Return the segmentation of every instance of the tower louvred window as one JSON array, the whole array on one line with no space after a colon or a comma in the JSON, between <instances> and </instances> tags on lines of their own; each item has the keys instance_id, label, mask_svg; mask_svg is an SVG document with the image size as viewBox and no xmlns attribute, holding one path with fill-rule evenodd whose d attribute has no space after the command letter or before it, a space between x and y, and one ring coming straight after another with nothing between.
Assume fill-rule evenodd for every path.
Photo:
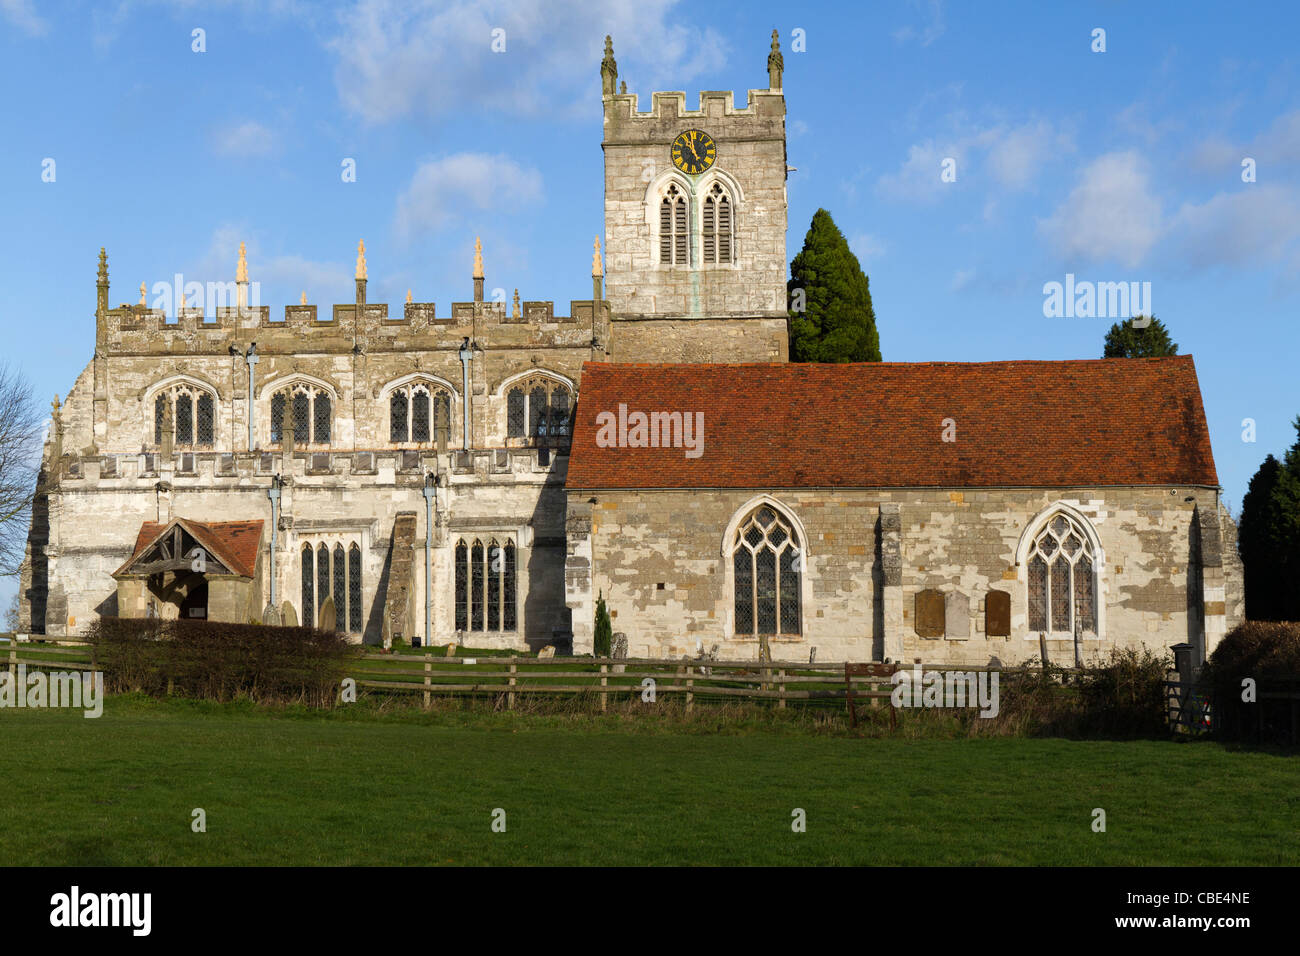
<instances>
[{"instance_id":1,"label":"tower louvred window","mask_svg":"<svg viewBox=\"0 0 1300 956\"><path fill-rule=\"evenodd\" d=\"M704 262L708 264L726 264L732 262L732 237L733 233L732 204L728 195L720 183L713 183L704 201L702 239Z\"/></svg>"},{"instance_id":2,"label":"tower louvred window","mask_svg":"<svg viewBox=\"0 0 1300 956\"><path fill-rule=\"evenodd\" d=\"M669 265L686 265L688 261L688 216L686 199L676 184L670 184L664 194L660 207L660 262Z\"/></svg>"}]
</instances>

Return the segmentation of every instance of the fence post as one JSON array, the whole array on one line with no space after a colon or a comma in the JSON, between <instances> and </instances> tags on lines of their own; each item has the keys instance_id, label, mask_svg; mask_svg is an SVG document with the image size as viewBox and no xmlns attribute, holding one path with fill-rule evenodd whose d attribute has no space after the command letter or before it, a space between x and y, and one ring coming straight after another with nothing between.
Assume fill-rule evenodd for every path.
<instances>
[{"instance_id":1,"label":"fence post","mask_svg":"<svg viewBox=\"0 0 1300 956\"><path fill-rule=\"evenodd\" d=\"M779 688L780 696L778 704L778 709L786 709L786 685L785 681L786 673L784 667L778 670L779 682Z\"/></svg>"},{"instance_id":2,"label":"fence post","mask_svg":"<svg viewBox=\"0 0 1300 956\"><path fill-rule=\"evenodd\" d=\"M602 713L607 711L608 695L605 689L607 686L607 679L608 665L601 663L600 670L601 675L600 682L602 688L601 695L601 701L600 705Z\"/></svg>"},{"instance_id":3,"label":"fence post","mask_svg":"<svg viewBox=\"0 0 1300 956\"><path fill-rule=\"evenodd\" d=\"M509 670L510 674L508 684L513 689L516 685L516 656L510 657ZM508 709L513 709L515 702L515 694L512 689L507 696L507 703Z\"/></svg>"},{"instance_id":4,"label":"fence post","mask_svg":"<svg viewBox=\"0 0 1300 956\"><path fill-rule=\"evenodd\" d=\"M424 685L425 689L423 693L423 709L428 710L431 705L431 694L430 687L431 685L432 657L430 652L426 650L424 657Z\"/></svg>"},{"instance_id":5,"label":"fence post","mask_svg":"<svg viewBox=\"0 0 1300 956\"><path fill-rule=\"evenodd\" d=\"M1039 641L1041 665L1043 673L1048 673L1049 662L1045 632L1040 632L1039 637Z\"/></svg>"},{"instance_id":6,"label":"fence post","mask_svg":"<svg viewBox=\"0 0 1300 956\"><path fill-rule=\"evenodd\" d=\"M691 713L693 706L693 684L694 686L693 676L694 670L693 665L689 664L686 667L686 673L687 677L686 684L686 703L685 708L687 713Z\"/></svg>"}]
</instances>

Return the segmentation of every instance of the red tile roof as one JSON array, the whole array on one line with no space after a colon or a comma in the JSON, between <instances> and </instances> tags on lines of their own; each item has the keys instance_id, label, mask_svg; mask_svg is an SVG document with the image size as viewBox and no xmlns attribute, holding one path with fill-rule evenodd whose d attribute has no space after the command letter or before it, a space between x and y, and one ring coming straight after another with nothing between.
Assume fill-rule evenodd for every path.
<instances>
[{"instance_id":1,"label":"red tile roof","mask_svg":"<svg viewBox=\"0 0 1300 956\"><path fill-rule=\"evenodd\" d=\"M943 487L1218 484L1200 391L1191 355L1167 358L969 363L925 363L668 365L585 363L566 485L575 489L642 488ZM617 416L620 403L632 411L704 412L703 455L689 459L682 448L598 447L597 415L608 410ZM945 419L954 420L956 441L942 441Z\"/></svg>"},{"instance_id":2,"label":"red tile roof","mask_svg":"<svg viewBox=\"0 0 1300 956\"><path fill-rule=\"evenodd\" d=\"M190 519L179 518L167 523L144 522L139 531L132 556L115 574L127 573L130 566L150 545L178 522L219 561L237 575L250 578L254 575L262 534L263 520L223 522L200 522Z\"/></svg>"}]
</instances>

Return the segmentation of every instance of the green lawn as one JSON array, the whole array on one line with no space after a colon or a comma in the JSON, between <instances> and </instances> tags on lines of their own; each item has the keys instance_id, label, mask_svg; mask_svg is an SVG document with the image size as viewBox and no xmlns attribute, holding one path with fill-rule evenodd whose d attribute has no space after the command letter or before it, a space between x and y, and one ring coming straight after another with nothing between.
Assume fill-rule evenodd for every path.
<instances>
[{"instance_id":1,"label":"green lawn","mask_svg":"<svg viewBox=\"0 0 1300 956\"><path fill-rule=\"evenodd\" d=\"M1298 864L1300 856L1300 758L1196 743L981 739L861 739L774 728L724 735L639 729L625 718L570 721L510 714L448 714L401 719L276 716L253 708L111 698L98 721L65 711L0 711L0 864L892 864ZM191 833L191 809L206 810L208 833ZM507 813L507 833L492 833L491 813L498 806ZM1107 810L1107 833L1091 831L1093 807ZM807 811L807 833L791 832L792 809Z\"/></svg>"}]
</instances>

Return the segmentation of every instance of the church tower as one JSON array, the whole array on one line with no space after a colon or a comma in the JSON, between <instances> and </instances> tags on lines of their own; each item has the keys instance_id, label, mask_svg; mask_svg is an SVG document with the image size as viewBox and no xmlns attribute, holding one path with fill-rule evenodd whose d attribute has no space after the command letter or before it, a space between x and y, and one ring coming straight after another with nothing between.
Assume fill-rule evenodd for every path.
<instances>
[{"instance_id":1,"label":"church tower","mask_svg":"<svg viewBox=\"0 0 1300 956\"><path fill-rule=\"evenodd\" d=\"M783 62L775 29L768 59L768 89L750 90L745 108L735 108L732 91L700 93L699 110L687 111L684 92L654 92L650 112L638 112L637 96L620 83L609 36L601 69L604 126L605 288L611 311L611 359L621 362L767 362L788 360L786 231L787 227L785 103L781 87Z\"/></svg>"}]
</instances>

